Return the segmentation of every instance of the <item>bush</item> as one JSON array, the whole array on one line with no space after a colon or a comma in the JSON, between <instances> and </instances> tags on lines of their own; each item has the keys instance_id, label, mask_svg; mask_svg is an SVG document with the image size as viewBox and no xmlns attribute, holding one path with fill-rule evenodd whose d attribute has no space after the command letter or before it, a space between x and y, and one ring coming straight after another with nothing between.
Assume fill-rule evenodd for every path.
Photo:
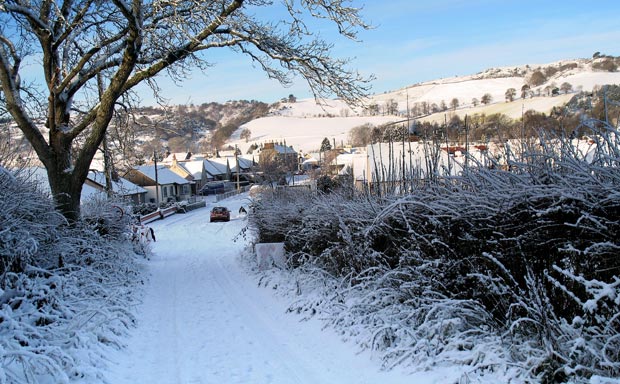
<instances>
[{"instance_id":1,"label":"bush","mask_svg":"<svg viewBox=\"0 0 620 384\"><path fill-rule=\"evenodd\" d=\"M37 192L35 185L5 171L0 171L0 250L0 373L0 382L20 383L51 382L58 383L80 378L86 382L103 379L100 375L103 358L106 348L119 348L134 320L129 309L137 298L135 292L142 276L132 246L125 237L125 221L115 219L116 210L107 210L111 205L98 203L84 208L87 218L83 221L69 226L62 216L56 212L49 197Z\"/></svg>"},{"instance_id":2,"label":"bush","mask_svg":"<svg viewBox=\"0 0 620 384\"><path fill-rule=\"evenodd\" d=\"M534 87L539 86L543 84L547 81L547 77L539 70L538 70L534 72L533 72L529 79L528 84L532 87Z\"/></svg>"},{"instance_id":3,"label":"bush","mask_svg":"<svg viewBox=\"0 0 620 384\"><path fill-rule=\"evenodd\" d=\"M606 71L609 72L613 72L617 71L618 67L618 66L613 59L605 59L603 60L597 61L593 63L592 64L592 68L596 70Z\"/></svg>"},{"instance_id":4,"label":"bush","mask_svg":"<svg viewBox=\"0 0 620 384\"><path fill-rule=\"evenodd\" d=\"M504 374L518 381L561 382L620 376L620 301L617 254L620 247L620 170L620 137L612 128L592 135L597 141L596 150L586 156L568 141L542 137L511 170L474 168L441 184L426 184L409 194L378 197L362 193L352 196L335 193L303 196L275 195L259 200L260 207L250 219L262 242L263 235L285 242L296 291L306 293L292 304L289 310L310 315L320 312L334 327L363 346L381 354L385 367L412 363L423 369L444 362L469 366L467 374ZM277 218L278 225L267 225Z\"/></svg>"}]
</instances>

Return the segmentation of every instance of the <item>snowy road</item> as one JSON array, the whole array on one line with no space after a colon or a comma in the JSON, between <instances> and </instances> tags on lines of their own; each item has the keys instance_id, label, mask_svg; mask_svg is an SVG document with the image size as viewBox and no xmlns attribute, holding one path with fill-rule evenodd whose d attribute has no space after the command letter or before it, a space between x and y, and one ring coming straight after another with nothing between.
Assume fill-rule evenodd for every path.
<instances>
[{"instance_id":1,"label":"snowy road","mask_svg":"<svg viewBox=\"0 0 620 384\"><path fill-rule=\"evenodd\" d=\"M240 204L247 204L247 200L237 198L219 203L232 209L231 221L227 223L209 223L210 204L204 209L177 215L152 224L157 234L157 241L153 247L154 255L149 263L150 279L146 284L146 295L138 311L138 327L134 330L126 348L112 356L108 381L114 384L135 383L211 383L215 384L240 383L297 383L301 384L334 383L411 383L414 378L403 374L379 372L377 363L370 360L368 354L358 354L354 346L343 344L330 330L322 330L318 322L301 322L293 315L285 313L286 303L275 297L266 288L259 288L241 268L237 257L245 245L244 239L234 243L233 239L245 225L245 218L238 217L237 212Z\"/></svg>"}]
</instances>

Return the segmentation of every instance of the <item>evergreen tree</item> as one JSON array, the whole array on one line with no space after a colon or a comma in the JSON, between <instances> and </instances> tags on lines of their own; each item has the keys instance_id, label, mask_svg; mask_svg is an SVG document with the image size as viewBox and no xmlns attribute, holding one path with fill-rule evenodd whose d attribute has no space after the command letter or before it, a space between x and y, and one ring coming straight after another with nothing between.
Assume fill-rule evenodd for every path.
<instances>
[{"instance_id":1,"label":"evergreen tree","mask_svg":"<svg viewBox=\"0 0 620 384\"><path fill-rule=\"evenodd\" d=\"M326 137L322 140L320 151L323 152L331 150L332 148L331 144L328 138Z\"/></svg>"}]
</instances>

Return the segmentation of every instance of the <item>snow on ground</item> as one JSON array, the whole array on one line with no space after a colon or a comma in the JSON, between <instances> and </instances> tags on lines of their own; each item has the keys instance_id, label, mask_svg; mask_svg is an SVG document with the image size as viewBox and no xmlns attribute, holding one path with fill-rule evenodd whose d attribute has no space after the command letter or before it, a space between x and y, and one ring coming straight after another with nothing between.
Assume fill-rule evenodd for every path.
<instances>
[{"instance_id":1,"label":"snow on ground","mask_svg":"<svg viewBox=\"0 0 620 384\"><path fill-rule=\"evenodd\" d=\"M335 140L337 145L349 143L349 133L352 128L366 124L376 126L405 119L407 106L412 107L415 103L424 102L440 104L442 100L449 106L453 98L458 98L460 107L454 112L450 111L437 113L419 120L441 123L455 113L463 117L467 114L487 114L502 113L512 118L519 119L523 112L531 109L548 114L554 106L564 105L575 94L570 94L551 97L520 98L521 88L527 80L523 77L515 76L482 79L474 75L435 80L372 96L367 103L376 103L382 108L389 101L397 102L401 116L365 116L362 109L349 107L341 100L325 100L323 105L318 105L314 99L299 100L294 103L281 103L279 109L272 112L271 116L254 120L240 127L233 136L229 144L238 146L245 154L250 145L276 141L285 142L296 150L306 153L319 150L323 138L328 138L331 143ZM577 69L550 78L548 82L534 89L544 94L547 86L559 87L564 82L570 83L575 91L579 90L590 91L595 87L606 84L620 84L620 72L606 72L594 71L588 68ZM480 100L486 92L492 95L492 104L473 107L472 98ZM504 101L507 88L515 88L518 98L509 104ZM248 142L239 138L241 130L247 127L251 132L251 137ZM517 68L503 68L503 73Z\"/></svg>"},{"instance_id":2,"label":"snow on ground","mask_svg":"<svg viewBox=\"0 0 620 384\"><path fill-rule=\"evenodd\" d=\"M518 76L479 79L471 76L461 76L452 78L440 79L418 84L391 92L373 96L372 100L380 105L389 100L393 100L399 103L399 110L405 111L408 103L410 107L417 102L424 102L440 104L443 100L448 106L453 98L457 98L462 109L472 107L472 98L480 100L485 93L490 93L494 104L504 104L506 90L513 87L517 93L517 98L520 102L521 87L527 82L525 78ZM586 68L582 68L549 78L547 82L533 89L533 91L539 90L544 94L546 86L558 87L565 82L570 83L575 91L581 90L590 91L595 87L607 84L620 84L620 72L608 72L596 71ZM546 104L542 105L540 110L534 105L530 108L544 112L548 112L553 105L560 105L566 101L556 97L547 99L552 103L551 107Z\"/></svg>"},{"instance_id":3,"label":"snow on ground","mask_svg":"<svg viewBox=\"0 0 620 384\"><path fill-rule=\"evenodd\" d=\"M244 154L252 143L276 142L284 142L298 151L309 152L318 151L324 138L328 138L332 143L334 139L338 147L342 142L346 145L349 141L349 133L352 128L366 124L377 126L390 122L403 120L403 117L391 116L362 116L340 117L323 117L273 116L257 119L243 125L241 129L248 128L251 132L251 138L247 143L243 140L233 140L229 143L233 145L237 144Z\"/></svg>"},{"instance_id":4,"label":"snow on ground","mask_svg":"<svg viewBox=\"0 0 620 384\"><path fill-rule=\"evenodd\" d=\"M508 88L514 88L520 92L520 90L524 83L523 77L514 77L483 79L476 79L456 77L452 79L442 79L402 89L397 91L374 96L372 100L381 105L390 100L398 101L400 110L406 111L407 99L408 97L410 106L417 102L422 102L435 103L439 105L443 100L448 106L453 98L458 98L460 105L470 105L473 97L480 100L485 93L490 93L494 101L504 100L505 93Z\"/></svg>"},{"instance_id":5,"label":"snow on ground","mask_svg":"<svg viewBox=\"0 0 620 384\"><path fill-rule=\"evenodd\" d=\"M467 115L471 116L475 114L482 114L489 115L498 113L503 114L513 119L520 119L523 113L529 110L534 110L543 113L549 113L554 106L563 105L569 101L575 94L566 94L553 97L537 97L525 99L519 99L512 102L500 102L487 105L480 105L476 107L458 109L454 112L451 110L445 112L435 113L417 120L424 122L435 122L440 124L444 122L446 118L449 119L455 114L463 118Z\"/></svg>"},{"instance_id":6,"label":"snow on ground","mask_svg":"<svg viewBox=\"0 0 620 384\"><path fill-rule=\"evenodd\" d=\"M205 208L173 216L152 224L158 238L153 247L154 254L148 264L149 280L145 282L145 297L137 312L138 323L125 349L110 355L108 382L113 384L146 383L155 384L218 383L286 384L357 383L434 383L457 382L459 375L458 370L443 369L410 375L401 371L382 372L367 352L361 352L354 346L343 342L330 329L323 329L318 320L300 321L299 316L285 312L288 304L267 288L259 287L252 276L244 272L239 256L248 243L242 238L235 239L247 222L237 214L239 207L249 203L246 194L217 203L231 209L231 221L226 223L209 223L210 208L216 203L210 202Z\"/></svg>"}]
</instances>

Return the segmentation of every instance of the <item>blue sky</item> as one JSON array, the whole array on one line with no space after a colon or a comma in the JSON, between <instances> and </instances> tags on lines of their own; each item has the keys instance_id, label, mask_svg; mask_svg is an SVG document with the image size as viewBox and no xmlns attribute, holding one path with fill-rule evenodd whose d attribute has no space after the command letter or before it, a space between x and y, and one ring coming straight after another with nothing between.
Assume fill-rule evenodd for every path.
<instances>
[{"instance_id":1,"label":"blue sky","mask_svg":"<svg viewBox=\"0 0 620 384\"><path fill-rule=\"evenodd\" d=\"M372 93L380 93L420 82L452 76L473 74L492 67L547 63L562 59L589 58L595 52L620 56L620 0L588 1L548 1L441 0L427 1L401 0L371 1L353 1L358 6L363 6L363 18L376 28L359 34L360 42L353 42L338 36L333 28L321 29L322 37L335 44L334 52L339 57L349 57L353 59L350 66L365 75L375 74L376 79L372 84ZM213 101L220 102L243 99L273 102L292 93L299 98L312 97L303 79L297 79L291 87L285 88L253 66L248 58L227 52L217 52L212 59L215 65L204 73L196 72L178 87L165 79L158 81L172 104L199 104ZM144 105L155 104L148 90L140 90Z\"/></svg>"}]
</instances>

